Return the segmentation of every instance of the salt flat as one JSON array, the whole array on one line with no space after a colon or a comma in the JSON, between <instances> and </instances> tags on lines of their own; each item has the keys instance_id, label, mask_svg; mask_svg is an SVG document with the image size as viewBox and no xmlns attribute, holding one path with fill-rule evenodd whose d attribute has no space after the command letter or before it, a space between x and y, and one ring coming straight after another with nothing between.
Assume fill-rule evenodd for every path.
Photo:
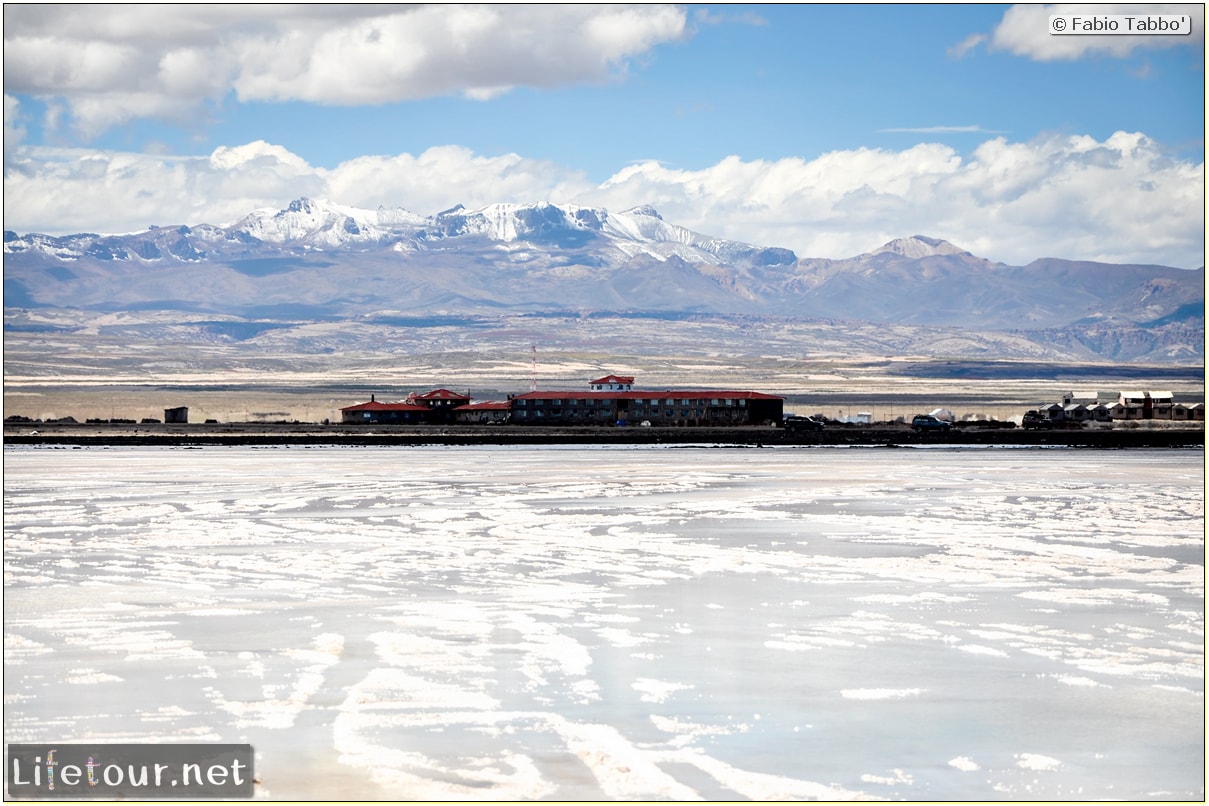
<instances>
[{"instance_id":1,"label":"salt flat","mask_svg":"<svg viewBox=\"0 0 1209 806\"><path fill-rule=\"evenodd\" d=\"M249 742L255 746L260 798L455 800L556 799L1204 799L1204 454L1199 450L566 447L5 449L5 739L9 742Z\"/></svg>"}]
</instances>

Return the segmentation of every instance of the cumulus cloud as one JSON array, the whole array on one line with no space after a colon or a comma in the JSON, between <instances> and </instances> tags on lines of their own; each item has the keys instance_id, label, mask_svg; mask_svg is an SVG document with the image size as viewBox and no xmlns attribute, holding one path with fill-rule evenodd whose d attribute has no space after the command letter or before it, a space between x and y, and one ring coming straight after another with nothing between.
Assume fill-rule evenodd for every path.
<instances>
[{"instance_id":1,"label":"cumulus cloud","mask_svg":"<svg viewBox=\"0 0 1209 806\"><path fill-rule=\"evenodd\" d=\"M950 55L961 57L985 40L990 49L1006 51L1038 61L1071 60L1093 55L1124 57L1139 49L1171 47L1191 44L1204 47L1204 5L1168 4L1135 4L1083 4L1017 5L1010 8L989 38L975 33L950 50ZM1050 35L1048 18L1053 14L1103 15L1140 13L1153 14L1183 14L1192 16L1192 34L1185 36L1131 35Z\"/></svg>"},{"instance_id":2,"label":"cumulus cloud","mask_svg":"<svg viewBox=\"0 0 1209 806\"><path fill-rule=\"evenodd\" d=\"M862 149L831 152L813 160L745 161L732 157L702 171L674 171L653 163L627 167L590 195L610 207L621 207L638 198L651 202L667 219L713 235L793 248L803 256L838 257L855 255L892 239L915 233L944 238L977 254L1013 264L1044 256L1121 262L1163 263L1192 269L1204 261L1204 165L1175 160L1143 134L1119 132L1102 142L1086 136L1055 136L1014 143L1001 136L984 142L966 159L946 145L921 144L905 150Z\"/></svg>"},{"instance_id":3,"label":"cumulus cloud","mask_svg":"<svg viewBox=\"0 0 1209 806\"><path fill-rule=\"evenodd\" d=\"M460 203L475 207L495 202L570 201L593 187L582 174L548 162L523 158L514 154L486 157L459 146L433 147L418 155L362 156L330 169L314 166L281 146L258 141L239 146L218 148L208 156L185 157L64 148L24 147L15 151L5 185L5 226L24 232L59 234L82 232L113 233L139 231L151 225L230 224L256 208L283 207L298 197L326 198L344 204L366 208L401 207L427 215Z\"/></svg>"},{"instance_id":4,"label":"cumulus cloud","mask_svg":"<svg viewBox=\"0 0 1209 806\"><path fill-rule=\"evenodd\" d=\"M5 6L5 92L63 100L74 132L85 139L131 119L153 117L184 123L217 108L232 92L241 101L303 101L332 105L380 104L453 93L483 100L518 86L545 87L612 80L624 74L630 61L662 43L687 36L686 12L671 5L327 5L104 5L10 4Z\"/></svg>"},{"instance_id":5,"label":"cumulus cloud","mask_svg":"<svg viewBox=\"0 0 1209 806\"><path fill-rule=\"evenodd\" d=\"M58 234L80 232L115 233L141 231L153 225L228 223L252 210L278 204L278 198L323 195L326 186L323 177L301 159L278 147L261 142L235 148L220 148L208 157L178 157L81 149L23 148L15 155L5 182L5 215L7 228Z\"/></svg>"},{"instance_id":6,"label":"cumulus cloud","mask_svg":"<svg viewBox=\"0 0 1209 806\"><path fill-rule=\"evenodd\" d=\"M793 249L802 257L845 257L868 251L892 239L914 234L941 237L986 258L1016 264L1044 256L1196 267L1204 262L1204 164L1176 159L1144 134L1119 132L1100 142L1091 136L1048 136L1021 143L998 137L984 141L966 158L947 145L924 143L902 150L860 148L826 153L813 159L745 160L732 156L701 170L678 170L653 161L626 166L603 183L593 184L576 170L519 155L481 156L459 146L433 147L417 155L359 157L329 169L312 166L282 147L258 141L195 158L20 146L5 189L5 226L23 232L126 232L157 224L231 223L257 207L282 208L295 198L308 196L360 207L401 207L428 215L460 203L472 208L496 202L546 201L601 206L618 211L650 203L668 220L707 235Z\"/></svg>"},{"instance_id":7,"label":"cumulus cloud","mask_svg":"<svg viewBox=\"0 0 1209 806\"><path fill-rule=\"evenodd\" d=\"M482 156L460 146L440 146L427 149L418 156L403 154L391 157L365 156L345 162L326 175L330 198L366 208L403 206L416 212L431 214L461 202L469 207L497 202L526 203L537 201L566 202L581 198L593 188L584 174L547 161L524 158L518 155Z\"/></svg>"}]
</instances>

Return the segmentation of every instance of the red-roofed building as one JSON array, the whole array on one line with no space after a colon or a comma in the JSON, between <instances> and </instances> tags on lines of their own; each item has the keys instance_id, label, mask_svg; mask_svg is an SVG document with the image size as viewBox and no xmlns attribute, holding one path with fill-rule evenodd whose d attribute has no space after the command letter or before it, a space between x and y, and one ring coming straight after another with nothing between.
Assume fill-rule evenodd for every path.
<instances>
[{"instance_id":1,"label":"red-roofed building","mask_svg":"<svg viewBox=\"0 0 1209 806\"><path fill-rule=\"evenodd\" d=\"M375 396L371 395L371 401L342 408L342 423L347 424L422 424L428 422L432 412L428 407L405 403L377 403Z\"/></svg>"},{"instance_id":2,"label":"red-roofed building","mask_svg":"<svg viewBox=\"0 0 1209 806\"><path fill-rule=\"evenodd\" d=\"M634 382L634 377L630 376L622 376L611 374L600 378L589 381L589 386L592 391L630 391Z\"/></svg>"},{"instance_id":3,"label":"red-roofed building","mask_svg":"<svg viewBox=\"0 0 1209 806\"><path fill-rule=\"evenodd\" d=\"M426 407L431 411L429 423L452 423L454 419L453 410L470 403L473 398L442 388L422 394L410 393L405 402L415 405Z\"/></svg>"},{"instance_id":4,"label":"red-roofed building","mask_svg":"<svg viewBox=\"0 0 1209 806\"><path fill-rule=\"evenodd\" d=\"M487 401L483 402L467 404L454 409L455 422L461 424L486 424L507 423L510 417L511 405L510 401Z\"/></svg>"},{"instance_id":5,"label":"red-roofed building","mask_svg":"<svg viewBox=\"0 0 1209 806\"><path fill-rule=\"evenodd\" d=\"M752 391L717 390L595 391L538 391L515 396L511 400L511 423L525 425L555 424L562 425L636 425L647 421L653 426L721 426L779 424L783 419L784 398Z\"/></svg>"},{"instance_id":6,"label":"red-roofed building","mask_svg":"<svg viewBox=\"0 0 1209 806\"><path fill-rule=\"evenodd\" d=\"M473 398L442 388L422 394L410 393L407 398L407 402L439 409L452 408L469 403Z\"/></svg>"},{"instance_id":7,"label":"red-roofed building","mask_svg":"<svg viewBox=\"0 0 1209 806\"><path fill-rule=\"evenodd\" d=\"M743 390L688 390L632 391L633 377L609 375L590 381L591 391L537 391L512 396L506 401L473 402L470 397L443 388L422 394L411 393L402 403L379 403L375 400L341 409L344 423L453 424L511 423L521 425L573 425L730 426L780 424L783 420L784 397Z\"/></svg>"}]
</instances>

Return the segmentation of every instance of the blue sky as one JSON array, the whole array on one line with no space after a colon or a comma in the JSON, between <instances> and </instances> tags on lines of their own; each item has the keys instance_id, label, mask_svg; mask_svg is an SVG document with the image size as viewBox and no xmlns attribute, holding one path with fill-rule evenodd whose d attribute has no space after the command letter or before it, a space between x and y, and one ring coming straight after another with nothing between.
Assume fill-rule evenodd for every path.
<instances>
[{"instance_id":1,"label":"blue sky","mask_svg":"<svg viewBox=\"0 0 1209 806\"><path fill-rule=\"evenodd\" d=\"M544 200L616 208L652 203L669 220L708 234L793 248L803 257L843 257L916 232L941 237L989 258L1019 263L1042 255L1201 266L1204 248L1204 7L1173 7L1199 16L1193 37L1054 37L1044 28L1049 13L1068 7L987 5L461 6L398 7L274 6L71 7L11 4L5 7L5 228L24 232L131 231L156 223L228 223L256 207L281 207L303 194L354 206L399 206L427 215L451 206ZM1147 227L1138 221L1140 209L1155 214Z\"/></svg>"}]
</instances>

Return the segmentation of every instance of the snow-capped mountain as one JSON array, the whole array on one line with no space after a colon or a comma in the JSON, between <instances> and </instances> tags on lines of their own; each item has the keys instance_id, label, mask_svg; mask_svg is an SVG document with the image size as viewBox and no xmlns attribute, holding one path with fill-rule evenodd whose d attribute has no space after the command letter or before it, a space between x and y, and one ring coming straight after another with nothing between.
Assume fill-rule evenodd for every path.
<instances>
[{"instance_id":1,"label":"snow-capped mountain","mask_svg":"<svg viewBox=\"0 0 1209 806\"><path fill-rule=\"evenodd\" d=\"M843 260L800 258L789 250L713 238L668 222L649 205L622 211L548 203L488 205L472 211L460 206L426 217L401 208L368 210L303 197L278 210L258 209L229 225L158 227L134 235L4 235L6 320L13 309L72 308L95 311L178 311L259 319L347 319L391 315L483 316L511 312L623 312L629 315L683 315L764 316L1033 333L1084 357L1119 357L1126 348L1133 356L1203 354L1204 273L1157 266L1113 265L1043 258L1023 267L990 262L944 240L921 235L896 239L867 253Z\"/></svg>"},{"instance_id":2,"label":"snow-capped mountain","mask_svg":"<svg viewBox=\"0 0 1209 806\"><path fill-rule=\"evenodd\" d=\"M694 263L746 260L764 265L791 264L798 259L791 250L761 247L699 235L683 227L665 222L656 210L646 205L616 214L601 208L548 204L493 204L471 211L460 205L432 216L422 216L402 208L368 210L336 204L329 201L300 198L281 210L259 209L226 227L210 226L159 228L124 236L77 235L61 237L5 233L5 253L39 252L63 260L90 257L105 260L157 260L163 257L197 261L249 256L254 250L267 254L275 248L292 251L345 249L363 252L384 246L406 251L473 245L475 237L503 244L522 242L555 249L594 247L629 259L642 253L658 260L675 257Z\"/></svg>"},{"instance_id":3,"label":"snow-capped mountain","mask_svg":"<svg viewBox=\"0 0 1209 806\"><path fill-rule=\"evenodd\" d=\"M294 201L284 210L261 209L252 212L227 229L241 233L265 243L309 245L315 247L340 247L366 243L377 243L390 238L396 233L423 227L429 219L401 208L369 210L343 206L324 201L316 202L306 197Z\"/></svg>"}]
</instances>

